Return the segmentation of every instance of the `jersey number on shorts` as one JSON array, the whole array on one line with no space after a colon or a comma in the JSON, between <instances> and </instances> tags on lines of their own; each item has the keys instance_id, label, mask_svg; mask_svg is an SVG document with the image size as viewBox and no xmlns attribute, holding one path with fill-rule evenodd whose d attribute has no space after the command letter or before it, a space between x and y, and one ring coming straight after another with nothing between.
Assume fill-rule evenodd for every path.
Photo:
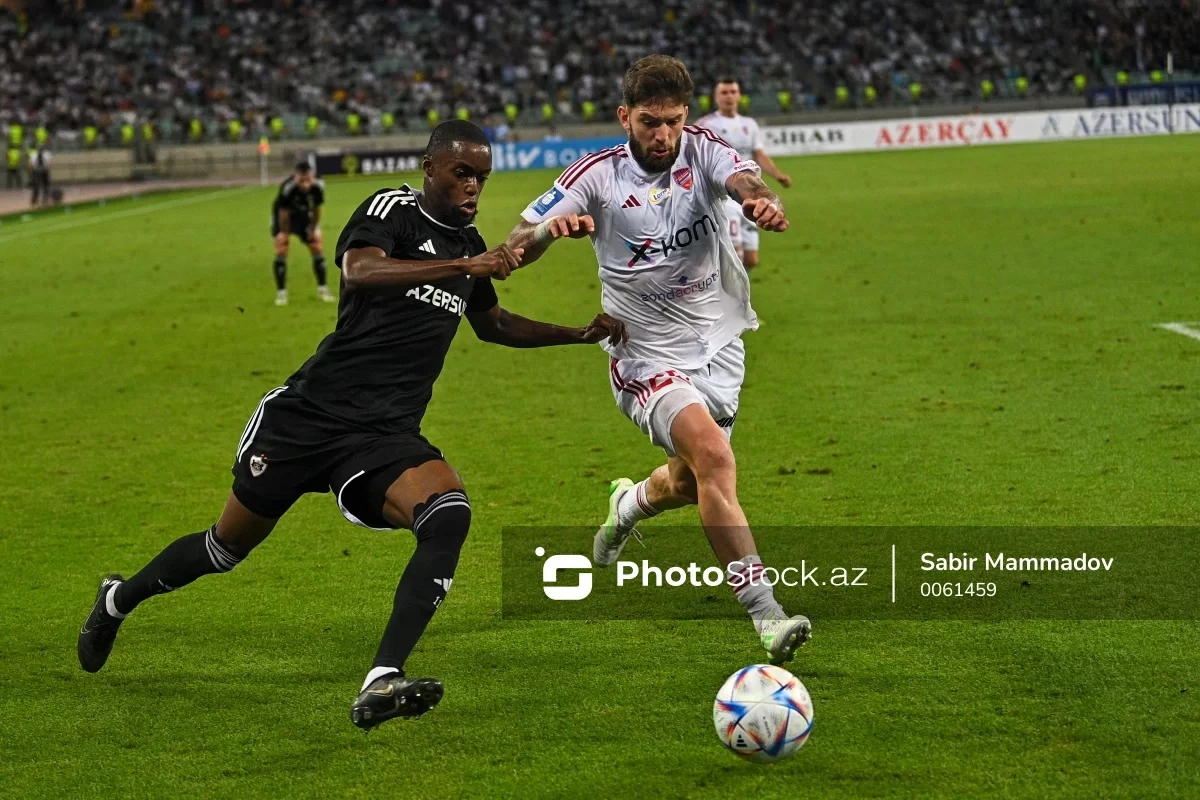
<instances>
[{"instance_id":1,"label":"jersey number on shorts","mask_svg":"<svg viewBox=\"0 0 1200 800\"><path fill-rule=\"evenodd\" d=\"M674 370L668 370L665 372L650 376L649 385L651 393L656 392L670 384L679 381L690 384L691 382L687 377Z\"/></svg>"}]
</instances>

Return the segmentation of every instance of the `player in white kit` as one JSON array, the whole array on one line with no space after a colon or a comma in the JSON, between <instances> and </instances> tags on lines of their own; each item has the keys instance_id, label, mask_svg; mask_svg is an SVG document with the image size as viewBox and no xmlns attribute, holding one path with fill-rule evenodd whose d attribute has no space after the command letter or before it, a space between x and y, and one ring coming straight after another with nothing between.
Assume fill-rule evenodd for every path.
<instances>
[{"instance_id":1,"label":"player in white kit","mask_svg":"<svg viewBox=\"0 0 1200 800\"><path fill-rule=\"evenodd\" d=\"M781 232L789 227L781 201L760 179L758 165L744 158L710 130L685 125L693 84L683 63L658 54L637 61L626 74L618 116L629 137L628 143L584 157L563 172L547 192L529 205L507 242L524 250L523 264L537 260L555 239L590 237L598 260L603 310L625 323L629 339L609 346L611 387L619 408L668 455L668 462L638 484L624 478L611 482L609 516L593 541L593 562L598 566L613 565L638 522L669 509L697 503L706 535L739 601L746 608L773 662L787 661L811 633L807 617L786 615L775 599L736 493L736 467L729 439L736 417L745 368L741 332L758 328L750 303L748 279L731 243L725 201L732 195L746 224Z\"/></svg>"},{"instance_id":2,"label":"player in white kit","mask_svg":"<svg viewBox=\"0 0 1200 800\"><path fill-rule=\"evenodd\" d=\"M784 189L791 187L791 178L780 170L765 151L757 122L752 118L739 114L738 110L741 97L740 86L736 78L722 77L716 84L713 94L717 110L699 119L696 124L712 131L731 145L743 160L754 160L764 172L780 183ZM730 234L738 253L747 269L755 267L759 262L759 240L757 227L740 219L740 209L736 200L730 199L727 203L727 213L730 217Z\"/></svg>"}]
</instances>

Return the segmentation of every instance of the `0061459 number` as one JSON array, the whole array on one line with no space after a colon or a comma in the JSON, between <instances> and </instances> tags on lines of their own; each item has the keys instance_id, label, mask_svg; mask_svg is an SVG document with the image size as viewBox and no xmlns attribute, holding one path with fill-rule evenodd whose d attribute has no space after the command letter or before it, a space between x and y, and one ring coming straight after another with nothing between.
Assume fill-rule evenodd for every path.
<instances>
[{"instance_id":1,"label":"0061459 number","mask_svg":"<svg viewBox=\"0 0 1200 800\"><path fill-rule=\"evenodd\" d=\"M922 597L991 597L996 595L996 584L980 582L976 583L956 583L947 582L943 583L922 583L920 589Z\"/></svg>"}]
</instances>

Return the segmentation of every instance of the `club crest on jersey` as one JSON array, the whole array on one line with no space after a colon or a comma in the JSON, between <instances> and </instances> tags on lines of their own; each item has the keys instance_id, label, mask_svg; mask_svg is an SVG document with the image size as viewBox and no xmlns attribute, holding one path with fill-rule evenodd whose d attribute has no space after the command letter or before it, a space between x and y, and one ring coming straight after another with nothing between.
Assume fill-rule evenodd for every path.
<instances>
[{"instance_id":1,"label":"club crest on jersey","mask_svg":"<svg viewBox=\"0 0 1200 800\"><path fill-rule=\"evenodd\" d=\"M677 184L685 190L690 190L693 185L693 178L690 168L682 168L674 171L673 176Z\"/></svg>"},{"instance_id":2,"label":"club crest on jersey","mask_svg":"<svg viewBox=\"0 0 1200 800\"><path fill-rule=\"evenodd\" d=\"M670 186L657 188L650 190L648 197L649 201L652 205L656 205L670 197L672 191Z\"/></svg>"},{"instance_id":3,"label":"club crest on jersey","mask_svg":"<svg viewBox=\"0 0 1200 800\"><path fill-rule=\"evenodd\" d=\"M249 461L249 468L253 477L258 477L265 472L267 465L264 455L254 455Z\"/></svg>"}]
</instances>

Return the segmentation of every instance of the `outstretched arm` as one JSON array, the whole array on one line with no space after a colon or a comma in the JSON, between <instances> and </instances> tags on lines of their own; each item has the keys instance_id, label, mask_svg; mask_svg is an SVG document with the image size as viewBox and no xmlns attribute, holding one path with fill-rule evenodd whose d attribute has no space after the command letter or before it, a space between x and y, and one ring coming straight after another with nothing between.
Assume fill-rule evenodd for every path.
<instances>
[{"instance_id":1,"label":"outstretched arm","mask_svg":"<svg viewBox=\"0 0 1200 800\"><path fill-rule=\"evenodd\" d=\"M553 242L560 238L583 238L595 232L595 226L591 216L572 213L551 218L538 223L531 223L523 220L509 234L506 243L510 248L524 250L522 265L528 265L542 256Z\"/></svg>"},{"instance_id":2,"label":"outstretched arm","mask_svg":"<svg viewBox=\"0 0 1200 800\"><path fill-rule=\"evenodd\" d=\"M725 186L731 196L742 204L744 215L755 222L759 227L765 230L779 232L786 231L790 224L785 215L784 205L776 193L772 191L758 175L750 171L734 172L727 180Z\"/></svg>"},{"instance_id":3,"label":"outstretched arm","mask_svg":"<svg viewBox=\"0 0 1200 800\"><path fill-rule=\"evenodd\" d=\"M598 314L587 327L566 327L528 319L505 310L497 304L487 311L467 313L467 319L480 340L515 348L527 348L573 344L594 344L607 338L611 344L624 343L629 338L624 324L605 314Z\"/></svg>"},{"instance_id":4,"label":"outstretched arm","mask_svg":"<svg viewBox=\"0 0 1200 800\"><path fill-rule=\"evenodd\" d=\"M504 279L521 264L521 251L501 246L469 259L414 261L390 258L380 247L361 247L347 250L341 260L343 280L348 290L404 287L464 275Z\"/></svg>"}]
</instances>

